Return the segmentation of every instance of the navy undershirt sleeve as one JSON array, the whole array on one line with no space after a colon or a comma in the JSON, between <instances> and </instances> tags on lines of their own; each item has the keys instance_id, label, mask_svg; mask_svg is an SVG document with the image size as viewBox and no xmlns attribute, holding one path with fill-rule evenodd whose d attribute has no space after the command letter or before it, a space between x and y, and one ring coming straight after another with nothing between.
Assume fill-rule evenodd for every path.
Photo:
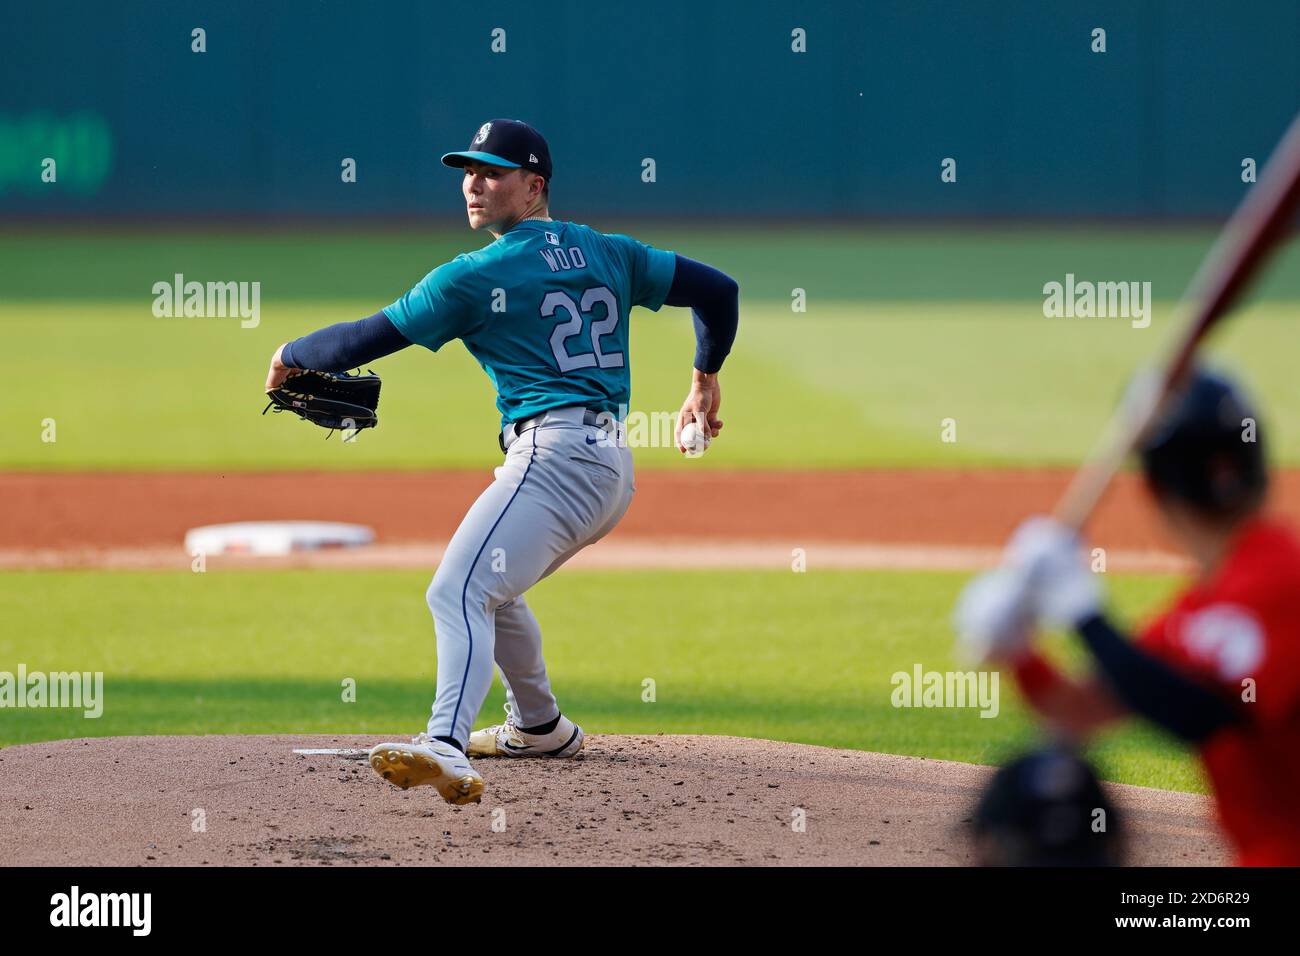
<instances>
[{"instance_id":1,"label":"navy undershirt sleeve","mask_svg":"<svg viewBox=\"0 0 1300 956\"><path fill-rule=\"evenodd\" d=\"M1145 651L1122 635L1101 615L1095 615L1079 625L1078 631L1094 657L1105 680L1118 699L1128 708L1185 741L1199 743L1225 728L1240 721L1242 716L1225 697L1206 686L1196 682Z\"/></svg>"},{"instance_id":2,"label":"navy undershirt sleeve","mask_svg":"<svg viewBox=\"0 0 1300 956\"><path fill-rule=\"evenodd\" d=\"M672 284L664 301L667 306L692 308L697 345L694 367L702 372L713 373L719 371L733 344L738 325L738 283L728 275L708 265L678 254Z\"/></svg>"},{"instance_id":3,"label":"navy undershirt sleeve","mask_svg":"<svg viewBox=\"0 0 1300 956\"><path fill-rule=\"evenodd\" d=\"M281 354L281 360L287 367L328 372L347 371L412 345L382 311L362 320L334 324L288 343Z\"/></svg>"}]
</instances>

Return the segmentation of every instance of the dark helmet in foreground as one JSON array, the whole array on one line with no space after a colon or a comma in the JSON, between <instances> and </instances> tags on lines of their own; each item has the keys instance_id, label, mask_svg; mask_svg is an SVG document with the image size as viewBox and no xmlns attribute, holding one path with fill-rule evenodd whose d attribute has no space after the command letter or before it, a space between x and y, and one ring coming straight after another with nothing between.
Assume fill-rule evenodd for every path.
<instances>
[{"instance_id":1,"label":"dark helmet in foreground","mask_svg":"<svg viewBox=\"0 0 1300 956\"><path fill-rule=\"evenodd\" d=\"M1121 821L1089 763L1067 747L1053 747L1021 756L997 771L978 802L973 822L977 863L988 866L1118 866L1122 861Z\"/></svg>"},{"instance_id":2,"label":"dark helmet in foreground","mask_svg":"<svg viewBox=\"0 0 1300 956\"><path fill-rule=\"evenodd\" d=\"M1208 517L1234 519L1252 511L1262 503L1269 484L1260 423L1251 402L1228 377L1202 369L1193 368L1137 448L1148 483L1158 498L1175 498Z\"/></svg>"}]
</instances>

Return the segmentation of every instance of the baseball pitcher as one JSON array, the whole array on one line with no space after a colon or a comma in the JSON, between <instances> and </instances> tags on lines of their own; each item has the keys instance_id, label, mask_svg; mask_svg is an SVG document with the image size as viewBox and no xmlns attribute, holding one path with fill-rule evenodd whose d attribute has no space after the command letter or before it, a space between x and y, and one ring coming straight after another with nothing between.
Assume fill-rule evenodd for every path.
<instances>
[{"instance_id":1,"label":"baseball pitcher","mask_svg":"<svg viewBox=\"0 0 1300 956\"><path fill-rule=\"evenodd\" d=\"M370 753L371 766L400 788L430 784L453 805L479 801L484 783L467 756L572 758L583 748L583 730L559 710L542 656L540 627L524 596L529 588L618 525L634 492L632 461L618 413L630 400L629 316L633 305L658 311L664 304L692 308L697 342L692 383L675 425L679 451L682 428L691 422L709 439L721 430L719 371L734 339L738 320L738 286L729 276L688 258L548 215L552 165L547 143L537 130L517 120L495 119L480 126L466 151L444 154L442 164L463 170L462 187L470 228L490 232L494 242L437 267L394 303L367 319L331 326L279 347L273 358L265 387L275 389L297 370L344 371L417 343L433 351L458 338L482 366L496 388L504 462L458 527L426 593L437 638L437 690L426 732L407 743L380 743ZM490 688L495 660L509 700L504 724L471 733L472 724Z\"/></svg>"}]
</instances>

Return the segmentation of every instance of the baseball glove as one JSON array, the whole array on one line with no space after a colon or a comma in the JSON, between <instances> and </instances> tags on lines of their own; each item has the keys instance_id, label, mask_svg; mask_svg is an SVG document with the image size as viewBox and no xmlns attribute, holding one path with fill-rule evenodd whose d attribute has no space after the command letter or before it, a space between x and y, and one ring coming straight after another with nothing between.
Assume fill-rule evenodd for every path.
<instances>
[{"instance_id":1,"label":"baseball glove","mask_svg":"<svg viewBox=\"0 0 1300 956\"><path fill-rule=\"evenodd\" d=\"M358 430L376 426L381 380L374 372L367 374L329 373L312 370L294 371L284 383L266 393L270 401L263 413L273 408L275 412L290 411L306 421L331 430L344 429Z\"/></svg>"}]
</instances>

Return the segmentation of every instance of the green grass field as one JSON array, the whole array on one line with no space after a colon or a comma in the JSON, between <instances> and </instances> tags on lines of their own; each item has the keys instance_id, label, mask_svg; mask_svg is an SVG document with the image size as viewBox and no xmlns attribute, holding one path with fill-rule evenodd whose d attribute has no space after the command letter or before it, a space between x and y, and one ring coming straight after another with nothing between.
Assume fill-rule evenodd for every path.
<instances>
[{"instance_id":1,"label":"green grass field","mask_svg":"<svg viewBox=\"0 0 1300 956\"><path fill-rule=\"evenodd\" d=\"M1064 464L1086 453L1132 368L1157 352L1170 324L1171 303L1210 237L1201 233L847 233L780 230L707 233L685 230L677 243L669 230L645 237L708 259L735 273L742 284L742 328L724 380L725 442L700 462L684 462L669 448L638 450L640 468L852 467ZM324 442L319 431L286 419L259 416L265 366L275 345L323 325L369 314L393 299L432 265L479 240L464 233L349 238L292 233L257 237L0 237L0 321L19 386L10 407L16 426L0 437L0 469L213 469L486 467L495 461L497 419L487 378L457 342L435 355L417 347L373 364L385 379L381 427L352 443ZM1300 271L1288 254L1255 306L1228 327L1215 352L1247 375L1270 414L1275 459L1300 463L1300 430L1287 410L1300 408L1300 381L1292 372L1291 352L1300 319ZM693 345L685 309L633 313L633 412L675 412L685 394ZM1042 315L1041 285L1069 271L1083 278L1148 279L1158 300L1150 328L1134 329L1126 318L1050 319ZM245 330L232 318L155 318L149 286L179 271L190 277L263 282L260 324ZM790 288L807 290L807 312L791 311ZM957 442L941 441L942 421L957 422ZM53 418L58 441L44 442L42 421Z\"/></svg>"},{"instance_id":2,"label":"green grass field","mask_svg":"<svg viewBox=\"0 0 1300 956\"><path fill-rule=\"evenodd\" d=\"M545 630L547 657L562 707L594 733L723 733L991 764L1037 736L1009 681L1000 686L998 717L980 718L976 710L896 709L891 705L891 677L896 671L962 669L951 660L950 608L965 576L947 573L859 572L567 572L548 579L529 594ZM0 575L0 608L8 625L0 644L5 669L104 671L104 715L94 720L66 710L0 710L0 744L68 737L134 734L417 732L426 720L437 666L432 626L422 599L427 576L418 572L315 572L137 573L12 573ZM1202 787L1193 765L1174 744L1133 726L1107 735L1095 752L1106 775L1126 782L1188 790ZM1132 577L1111 582L1124 612L1150 608L1172 585L1166 578ZM504 696L496 686L480 718L494 721ZM356 702L342 701L342 681L356 680ZM646 678L655 681L655 702L641 700Z\"/></svg>"}]
</instances>

